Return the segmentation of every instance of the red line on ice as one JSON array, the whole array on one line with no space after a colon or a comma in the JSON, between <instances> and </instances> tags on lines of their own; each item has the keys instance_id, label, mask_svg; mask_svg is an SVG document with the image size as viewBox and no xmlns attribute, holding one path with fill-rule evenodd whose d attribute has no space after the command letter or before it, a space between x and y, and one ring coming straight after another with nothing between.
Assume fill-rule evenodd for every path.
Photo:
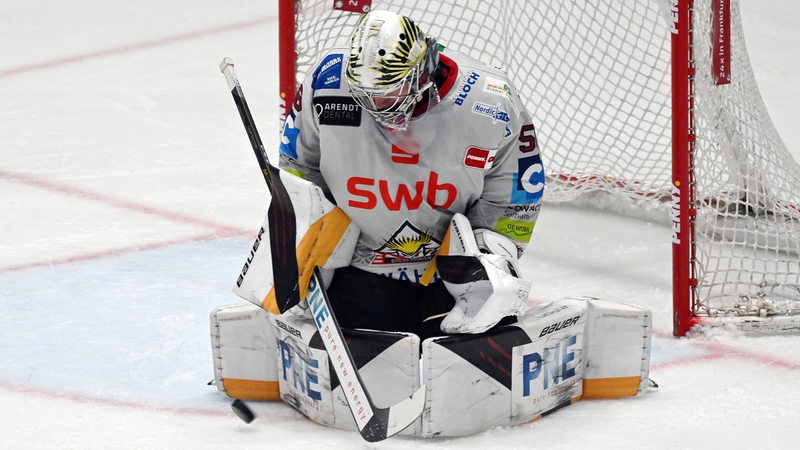
<instances>
[{"instance_id":1,"label":"red line on ice","mask_svg":"<svg viewBox=\"0 0 800 450\"><path fill-rule=\"evenodd\" d=\"M234 421L238 420L230 410L219 411L210 409L173 407L166 405L151 404L94 397L36 387L26 386L0 381L0 389L21 394L29 394L52 399L64 399L79 403L89 404L139 410L162 413L166 412L178 415L216 417L230 417ZM259 418L272 422L287 421L306 421L305 417L289 409L286 415L276 414L259 414Z\"/></svg>"},{"instance_id":2,"label":"red line on ice","mask_svg":"<svg viewBox=\"0 0 800 450\"><path fill-rule=\"evenodd\" d=\"M221 237L221 235L216 233L209 233L192 237L157 242L86 253L78 255L20 264L0 267L0 274L5 273L43 267L53 266L111 256L118 256L124 254L137 252L196 242L206 241Z\"/></svg>"},{"instance_id":3,"label":"red line on ice","mask_svg":"<svg viewBox=\"0 0 800 450\"><path fill-rule=\"evenodd\" d=\"M793 362L783 359L772 357L765 354L746 350L734 347L730 345L711 342L703 342L701 345L708 348L724 357L728 357L737 358L755 361L761 364L776 367L792 370L800 370L800 363Z\"/></svg>"},{"instance_id":4,"label":"red line on ice","mask_svg":"<svg viewBox=\"0 0 800 450\"><path fill-rule=\"evenodd\" d=\"M174 221L211 228L217 235L208 235L176 241L169 241L139 246L86 254L55 260L42 261L16 266L0 267L0 273L29 268L83 260L147 249L223 236L248 235L250 231L239 229L183 214L115 198L109 196L51 182L24 175L0 171L0 179L22 183L63 194L104 203L117 207L165 218ZM239 30L257 26L278 20L273 16L267 16L186 33L75 55L0 70L0 78L55 67L87 60L117 55L206 37L211 35Z\"/></svg>"},{"instance_id":5,"label":"red line on ice","mask_svg":"<svg viewBox=\"0 0 800 450\"><path fill-rule=\"evenodd\" d=\"M241 235L247 233L248 231L184 214L157 208L148 205L120 199L107 195L60 184L26 175L0 170L0 179L19 183L73 197L104 203L111 206L136 212L164 218L173 221L210 228L224 235Z\"/></svg>"},{"instance_id":6,"label":"red line on ice","mask_svg":"<svg viewBox=\"0 0 800 450\"><path fill-rule=\"evenodd\" d=\"M757 362L762 365L771 366L791 370L800 370L800 363L784 359L774 357L761 353L750 351L735 347L731 345L714 342L704 341L698 339L689 340L692 346L709 351L706 354L680 358L653 364L651 365L651 369L661 369L678 366L683 366L689 364L717 360L724 358L735 358ZM671 337L671 333L665 333L653 332L654 336L665 338Z\"/></svg>"},{"instance_id":7,"label":"red line on ice","mask_svg":"<svg viewBox=\"0 0 800 450\"><path fill-rule=\"evenodd\" d=\"M0 78L40 70L61 66L87 60L100 58L157 47L174 43L206 37L210 35L235 31L277 21L277 17L269 16L219 26L207 29L170 36L96 51L59 58L52 60L29 64L0 70Z\"/></svg>"},{"instance_id":8,"label":"red line on ice","mask_svg":"<svg viewBox=\"0 0 800 450\"><path fill-rule=\"evenodd\" d=\"M56 259L51 259L16 265L0 267L0 273L2 273L87 260L103 257L159 248L180 244L202 241L227 236L248 236L253 234L252 230L246 230L221 224L184 214L157 208L148 205L120 199L107 195L89 191L25 175L0 170L0 180L4 180L18 183L73 197L106 204L114 207L167 219L172 221L212 229L213 233L206 233L193 237L177 239L93 252Z\"/></svg>"}]
</instances>

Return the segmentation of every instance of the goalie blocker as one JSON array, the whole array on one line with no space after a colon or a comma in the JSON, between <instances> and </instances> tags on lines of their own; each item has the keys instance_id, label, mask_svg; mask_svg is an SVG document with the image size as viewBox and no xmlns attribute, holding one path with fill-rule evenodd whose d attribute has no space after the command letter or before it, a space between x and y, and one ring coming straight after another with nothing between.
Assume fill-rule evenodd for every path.
<instances>
[{"instance_id":1,"label":"goalie blocker","mask_svg":"<svg viewBox=\"0 0 800 450\"><path fill-rule=\"evenodd\" d=\"M427 387L426 412L401 434L427 437L471 435L498 426L513 426L531 421L582 398L617 398L639 395L647 385L650 358L651 314L646 308L587 297L564 299L529 310L514 324L495 328L485 333L452 335L428 339L422 343L422 358L418 337L412 334L364 330L343 330L359 372L378 405L392 404L412 394L424 383ZM219 308L211 313L212 344L216 385L221 393L244 400L283 400L320 424L342 429L357 429L316 327L307 318L287 313L276 317L253 305L243 304Z\"/></svg>"}]
</instances>

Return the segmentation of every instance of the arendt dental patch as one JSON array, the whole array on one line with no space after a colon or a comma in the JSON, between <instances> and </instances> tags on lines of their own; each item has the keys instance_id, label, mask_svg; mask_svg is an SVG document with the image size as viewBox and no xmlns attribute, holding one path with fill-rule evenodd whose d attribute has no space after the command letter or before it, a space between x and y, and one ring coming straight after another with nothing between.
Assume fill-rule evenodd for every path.
<instances>
[{"instance_id":1,"label":"arendt dental patch","mask_svg":"<svg viewBox=\"0 0 800 450\"><path fill-rule=\"evenodd\" d=\"M351 97L327 96L314 97L314 109L319 121L319 125L344 126L349 126L358 127L361 123L362 109Z\"/></svg>"}]
</instances>

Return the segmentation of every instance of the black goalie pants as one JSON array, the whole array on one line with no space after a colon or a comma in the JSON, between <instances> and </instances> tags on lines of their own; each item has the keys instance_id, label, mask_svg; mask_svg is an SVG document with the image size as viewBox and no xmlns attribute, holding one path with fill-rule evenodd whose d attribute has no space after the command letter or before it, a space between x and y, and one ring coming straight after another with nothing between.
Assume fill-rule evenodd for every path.
<instances>
[{"instance_id":1,"label":"black goalie pants","mask_svg":"<svg viewBox=\"0 0 800 450\"><path fill-rule=\"evenodd\" d=\"M327 291L334 313L341 327L347 329L362 328L386 331L410 332L416 334L422 340L443 334L440 330L440 324L444 317L453 307L454 301L442 282L431 283L427 286L389 278L349 266L337 270Z\"/></svg>"}]
</instances>

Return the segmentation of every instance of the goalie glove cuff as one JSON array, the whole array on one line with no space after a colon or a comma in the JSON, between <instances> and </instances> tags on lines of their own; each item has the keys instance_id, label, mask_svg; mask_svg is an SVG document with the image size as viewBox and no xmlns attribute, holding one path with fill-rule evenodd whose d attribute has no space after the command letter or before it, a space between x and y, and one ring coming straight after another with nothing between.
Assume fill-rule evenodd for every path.
<instances>
[{"instance_id":1,"label":"goalie glove cuff","mask_svg":"<svg viewBox=\"0 0 800 450\"><path fill-rule=\"evenodd\" d=\"M516 277L520 274L518 267L518 261L519 251L514 242L502 235L493 231L485 229L479 229L474 231L474 235L478 248L481 253L501 256L505 259L508 266L505 271Z\"/></svg>"},{"instance_id":2,"label":"goalie glove cuff","mask_svg":"<svg viewBox=\"0 0 800 450\"><path fill-rule=\"evenodd\" d=\"M478 230L474 233L466 217L457 213L453 218L437 259L439 273L448 291L455 299L455 305L442 322L441 329L447 333L482 333L495 325L504 317L521 314L527 308L527 298L531 286L529 281L518 278L517 257L516 247L512 241L489 230Z\"/></svg>"}]
</instances>

